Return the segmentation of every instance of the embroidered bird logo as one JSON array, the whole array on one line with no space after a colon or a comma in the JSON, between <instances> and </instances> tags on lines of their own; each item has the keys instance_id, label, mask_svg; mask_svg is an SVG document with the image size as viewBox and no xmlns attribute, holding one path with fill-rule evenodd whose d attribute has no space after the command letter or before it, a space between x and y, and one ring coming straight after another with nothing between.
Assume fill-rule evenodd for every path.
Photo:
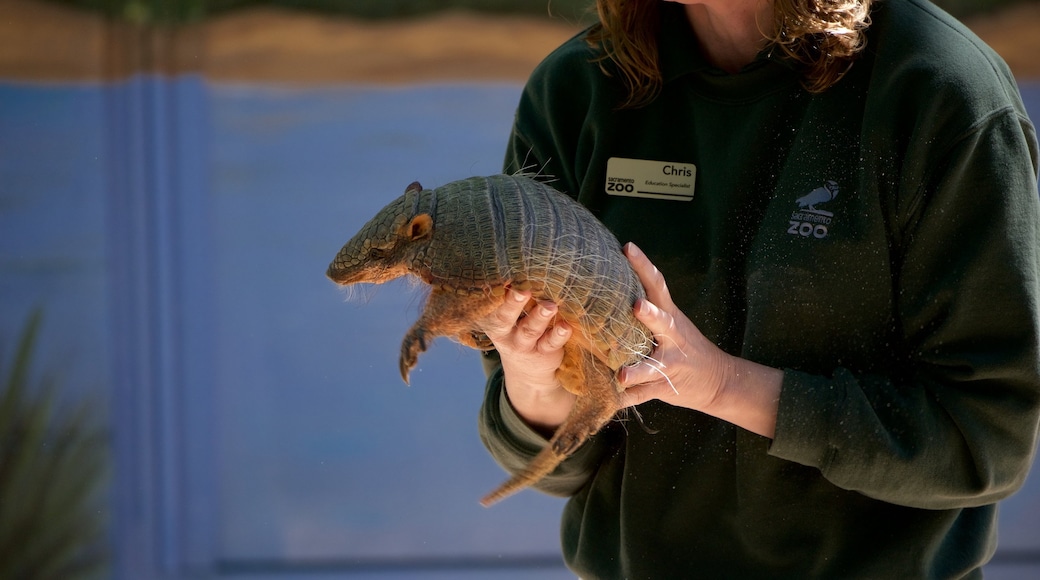
<instances>
[{"instance_id":1,"label":"embroidered bird logo","mask_svg":"<svg viewBox=\"0 0 1040 580\"><path fill-rule=\"evenodd\" d=\"M815 205L831 201L836 198L839 192L839 186L836 181L828 180L824 185L813 190L804 196L795 200L799 208L806 209L811 212L827 215L833 215L832 213L817 209Z\"/></svg>"}]
</instances>

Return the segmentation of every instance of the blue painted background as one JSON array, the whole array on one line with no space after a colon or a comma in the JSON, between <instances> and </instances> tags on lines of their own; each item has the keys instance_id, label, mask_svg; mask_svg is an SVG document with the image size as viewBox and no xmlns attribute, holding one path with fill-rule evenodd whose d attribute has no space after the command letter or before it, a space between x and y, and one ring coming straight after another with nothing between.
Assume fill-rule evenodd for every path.
<instances>
[{"instance_id":1,"label":"blue painted background","mask_svg":"<svg viewBox=\"0 0 1040 580\"><path fill-rule=\"evenodd\" d=\"M218 374L218 424L222 558L239 561L277 556L291 559L529 557L555 554L557 502L529 493L487 511L475 500L503 479L502 472L487 456L475 432L484 379L476 353L442 339L421 359L409 389L400 379L396 363L401 337L419 314L421 293L404 283L358 290L349 297L324 278L325 269L341 245L384 205L416 179L431 187L468 175L498 172L517 87L440 86L409 90L334 89L303 92L250 88L220 88L213 90L213 204L215 249Z\"/></svg>"},{"instance_id":2,"label":"blue painted background","mask_svg":"<svg viewBox=\"0 0 1040 580\"><path fill-rule=\"evenodd\" d=\"M297 89L209 84L197 77L140 77L103 85L0 83L0 346L4 354L34 305L46 310L39 357L75 391L97 393L107 402L115 462L111 499L116 577L353 578L567 578L557 548L560 501L528 491L486 510L476 500L505 478L480 446L475 425L484 382L475 353L442 339L423 356L407 388L396 373L400 339L420 310L420 293L403 283L345 294L324 278L324 270L337 250L363 222L414 179L430 188L462 177L499 171L519 85L428 85L394 89L354 87ZM1002 507L1001 552L987 571L990 578L1028 578L1040 573L1040 476ZM1022 88L1034 119L1040 118L1040 84Z\"/></svg>"}]
</instances>

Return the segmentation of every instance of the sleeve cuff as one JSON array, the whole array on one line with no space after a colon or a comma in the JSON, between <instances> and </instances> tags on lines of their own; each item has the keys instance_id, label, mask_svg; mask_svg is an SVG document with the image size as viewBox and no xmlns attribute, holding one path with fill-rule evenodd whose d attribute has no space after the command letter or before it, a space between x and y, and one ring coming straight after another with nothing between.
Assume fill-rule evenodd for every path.
<instances>
[{"instance_id":1,"label":"sleeve cuff","mask_svg":"<svg viewBox=\"0 0 1040 580\"><path fill-rule=\"evenodd\" d=\"M835 415L844 397L844 389L841 382L785 368L778 410L776 429L769 451L770 455L793 462L822 469L826 467L832 449L831 436L836 419Z\"/></svg>"}]
</instances>

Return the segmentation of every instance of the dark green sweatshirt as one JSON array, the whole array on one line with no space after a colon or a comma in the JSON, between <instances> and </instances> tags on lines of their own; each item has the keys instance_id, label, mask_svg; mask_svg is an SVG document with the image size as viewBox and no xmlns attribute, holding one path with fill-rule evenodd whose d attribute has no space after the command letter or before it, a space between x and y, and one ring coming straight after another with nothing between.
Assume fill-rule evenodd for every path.
<instances>
[{"instance_id":1,"label":"dark green sweatshirt","mask_svg":"<svg viewBox=\"0 0 1040 580\"><path fill-rule=\"evenodd\" d=\"M506 172L537 172L591 208L623 241L636 241L663 273L676 303L707 337L729 353L785 370L775 439L766 439L703 414L654 401L639 407L646 429L632 421L611 423L539 486L543 491L571 497L562 514L562 547L567 564L583 578L974 578L995 549L995 503L1020 487L1035 450L1040 399L1038 339L1038 276L1040 272L1036 134L1005 64L962 25L923 0L890 0L876 6L865 53L839 83L820 95L802 90L795 67L765 52L738 74L726 75L699 61L697 44L680 6L662 3L660 56L665 82L659 97L643 108L617 111L622 86L601 71L582 34L559 48L534 72L522 96L508 150ZM516 416L504 395L500 370L492 370L481 418L481 435L494 457L510 471L524 465L545 442ZM624 167L612 159L653 161Z\"/></svg>"}]
</instances>

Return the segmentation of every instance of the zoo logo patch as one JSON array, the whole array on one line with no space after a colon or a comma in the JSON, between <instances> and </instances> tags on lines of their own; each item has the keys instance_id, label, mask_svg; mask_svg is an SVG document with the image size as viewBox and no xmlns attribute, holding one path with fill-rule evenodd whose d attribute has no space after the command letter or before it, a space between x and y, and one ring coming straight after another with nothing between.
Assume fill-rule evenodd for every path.
<instances>
[{"instance_id":1,"label":"zoo logo patch","mask_svg":"<svg viewBox=\"0 0 1040 580\"><path fill-rule=\"evenodd\" d=\"M837 197L840 189L836 181L828 180L821 186L811 191L807 194L795 200L798 208L792 212L787 233L793 235L805 238L823 239L827 237L834 217L832 212L816 207L833 200Z\"/></svg>"}]
</instances>

